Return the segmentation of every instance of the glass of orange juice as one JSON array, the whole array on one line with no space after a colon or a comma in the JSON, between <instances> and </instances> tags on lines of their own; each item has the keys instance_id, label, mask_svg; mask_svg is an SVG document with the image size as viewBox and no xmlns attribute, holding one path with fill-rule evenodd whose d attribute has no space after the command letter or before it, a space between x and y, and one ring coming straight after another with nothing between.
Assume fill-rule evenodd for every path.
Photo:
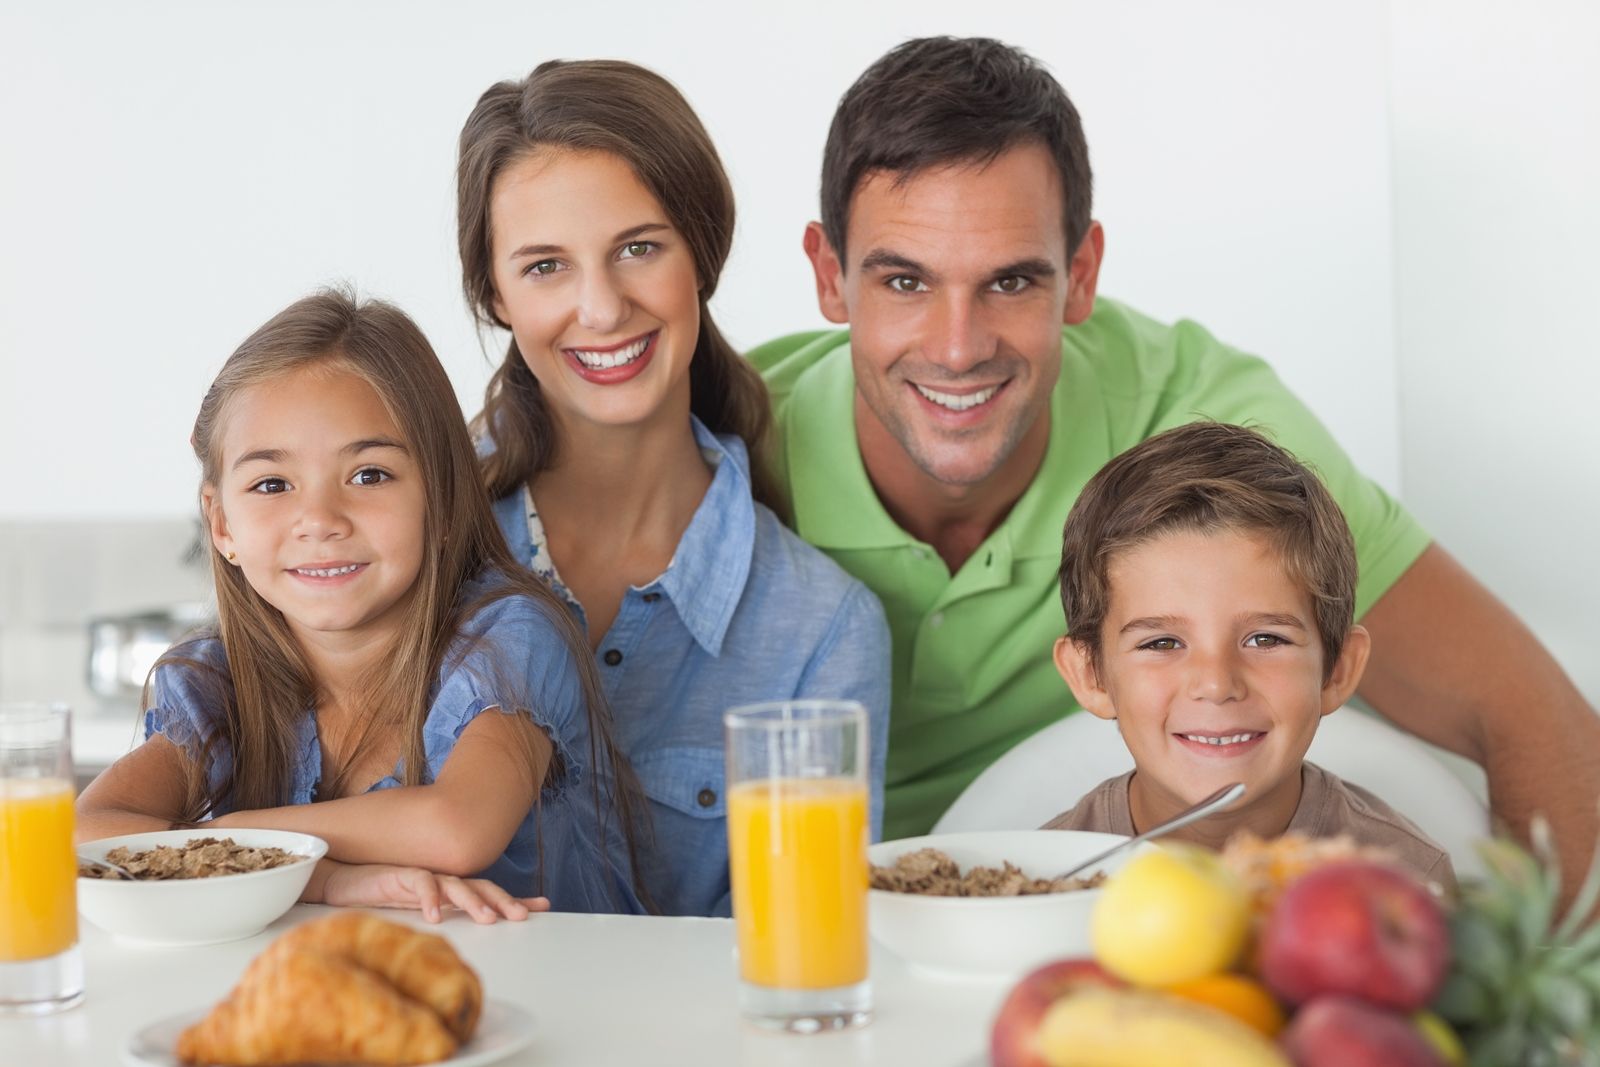
<instances>
[{"instance_id":1,"label":"glass of orange juice","mask_svg":"<svg viewBox=\"0 0 1600 1067\"><path fill-rule=\"evenodd\" d=\"M44 1013L72 1007L83 997L83 969L79 951L73 816L74 791L71 754L70 711L61 705L0 704L0 1012Z\"/></svg>"},{"instance_id":2,"label":"glass of orange juice","mask_svg":"<svg viewBox=\"0 0 1600 1067\"><path fill-rule=\"evenodd\" d=\"M763 1025L800 1033L863 1025L871 1019L867 924L868 842L867 721L865 707L854 701L799 700L742 706L726 712L727 818L733 914L737 930L741 1008L748 1018Z\"/></svg>"}]
</instances>

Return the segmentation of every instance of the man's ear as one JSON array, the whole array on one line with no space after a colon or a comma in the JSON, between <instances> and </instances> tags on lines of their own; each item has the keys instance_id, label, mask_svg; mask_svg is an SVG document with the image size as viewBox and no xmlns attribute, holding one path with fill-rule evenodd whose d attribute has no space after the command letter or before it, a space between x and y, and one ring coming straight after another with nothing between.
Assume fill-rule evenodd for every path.
<instances>
[{"instance_id":1,"label":"man's ear","mask_svg":"<svg viewBox=\"0 0 1600 1067\"><path fill-rule=\"evenodd\" d=\"M1346 702L1357 690L1370 654L1371 640L1369 632L1362 626L1354 625L1347 635L1339 657L1323 685L1321 695L1322 715L1330 713Z\"/></svg>"},{"instance_id":2,"label":"man's ear","mask_svg":"<svg viewBox=\"0 0 1600 1067\"><path fill-rule=\"evenodd\" d=\"M218 498L216 488L210 484L202 488L201 501L202 511L212 543L218 552L225 557L234 550L232 539L229 534L226 516Z\"/></svg>"},{"instance_id":3,"label":"man's ear","mask_svg":"<svg viewBox=\"0 0 1600 1067\"><path fill-rule=\"evenodd\" d=\"M803 239L804 250L813 268L816 282L819 310L828 321L839 324L847 324L849 320L848 308L844 296L844 276L843 265L826 235L820 222L813 221L807 224Z\"/></svg>"},{"instance_id":4,"label":"man's ear","mask_svg":"<svg viewBox=\"0 0 1600 1067\"><path fill-rule=\"evenodd\" d=\"M1092 221L1069 264L1068 291L1064 315L1064 324L1077 325L1086 320L1093 311L1099 272L1104 250L1104 233L1100 222Z\"/></svg>"},{"instance_id":5,"label":"man's ear","mask_svg":"<svg viewBox=\"0 0 1600 1067\"><path fill-rule=\"evenodd\" d=\"M1053 657L1056 667L1080 704L1094 716L1107 720L1116 720L1115 709L1093 666L1088 650L1068 636L1063 636L1055 643Z\"/></svg>"}]
</instances>

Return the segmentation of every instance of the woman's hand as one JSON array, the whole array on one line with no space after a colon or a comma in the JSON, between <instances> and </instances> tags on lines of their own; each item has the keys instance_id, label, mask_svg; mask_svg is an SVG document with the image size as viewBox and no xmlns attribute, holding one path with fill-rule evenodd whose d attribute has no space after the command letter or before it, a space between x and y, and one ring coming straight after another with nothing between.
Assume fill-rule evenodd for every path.
<instances>
[{"instance_id":1,"label":"woman's hand","mask_svg":"<svg viewBox=\"0 0 1600 1067\"><path fill-rule=\"evenodd\" d=\"M419 910L428 922L441 922L443 907L453 907L467 913L476 923L491 924L502 918L516 922L525 919L530 912L549 911L550 903L545 897L515 898L492 881L439 874L420 868L389 865L353 865L324 860L328 870L323 878L314 878L303 900L343 906L413 908ZM316 887L321 889L314 901L310 894Z\"/></svg>"}]
</instances>

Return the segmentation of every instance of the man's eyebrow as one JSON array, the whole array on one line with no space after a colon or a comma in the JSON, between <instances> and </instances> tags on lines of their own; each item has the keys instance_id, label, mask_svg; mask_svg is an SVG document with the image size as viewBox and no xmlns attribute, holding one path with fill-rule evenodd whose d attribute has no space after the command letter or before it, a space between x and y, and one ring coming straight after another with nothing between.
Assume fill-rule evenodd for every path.
<instances>
[{"instance_id":1,"label":"man's eyebrow","mask_svg":"<svg viewBox=\"0 0 1600 1067\"><path fill-rule=\"evenodd\" d=\"M646 222L628 228L614 235L611 243L620 244L649 233L670 229L669 225L663 222ZM520 247L511 253L507 258L511 260L533 256L553 254L565 251L563 246L552 244L528 244Z\"/></svg>"},{"instance_id":2,"label":"man's eyebrow","mask_svg":"<svg viewBox=\"0 0 1600 1067\"><path fill-rule=\"evenodd\" d=\"M1168 630L1176 628L1183 621L1181 617L1168 615L1142 617L1131 620L1120 628L1119 633L1126 633L1138 630Z\"/></svg>"},{"instance_id":3,"label":"man's eyebrow","mask_svg":"<svg viewBox=\"0 0 1600 1067\"><path fill-rule=\"evenodd\" d=\"M991 277L995 279L1014 276L1033 278L1049 277L1056 274L1056 267L1049 260L1042 258L1027 258L1007 265L993 272Z\"/></svg>"},{"instance_id":4,"label":"man's eyebrow","mask_svg":"<svg viewBox=\"0 0 1600 1067\"><path fill-rule=\"evenodd\" d=\"M233 471L251 462L265 462L274 464L281 463L288 454L282 449L261 448L248 451L241 455L232 466Z\"/></svg>"},{"instance_id":5,"label":"man's eyebrow","mask_svg":"<svg viewBox=\"0 0 1600 1067\"><path fill-rule=\"evenodd\" d=\"M867 253L860 262L859 269L863 271L882 270L886 269L900 271L922 278L934 278L938 276L924 265L904 255L881 248L875 248Z\"/></svg>"},{"instance_id":6,"label":"man's eyebrow","mask_svg":"<svg viewBox=\"0 0 1600 1067\"><path fill-rule=\"evenodd\" d=\"M405 453L409 451L403 443L387 437L378 437L357 440L347 445L340 451L344 454L353 455L372 449L395 449Z\"/></svg>"}]
</instances>

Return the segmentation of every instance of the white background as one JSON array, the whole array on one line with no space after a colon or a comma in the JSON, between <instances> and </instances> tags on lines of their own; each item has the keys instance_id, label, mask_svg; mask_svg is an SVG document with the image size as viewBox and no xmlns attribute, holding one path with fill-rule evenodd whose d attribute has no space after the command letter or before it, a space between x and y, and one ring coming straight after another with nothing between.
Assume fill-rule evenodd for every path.
<instances>
[{"instance_id":1,"label":"white background","mask_svg":"<svg viewBox=\"0 0 1600 1067\"><path fill-rule=\"evenodd\" d=\"M552 57L622 57L651 65L682 87L720 146L740 200L738 241L713 310L738 345L820 325L799 237L815 206L820 150L836 98L874 57L908 35L988 33L1025 47L1049 64L1082 111L1097 176L1096 214L1109 232L1102 290L1162 318L1194 317L1227 341L1269 357L1371 475L1401 494L1430 530L1532 623L1593 699L1600 699L1597 542L1600 361L1592 325L1600 241L1600 13L1578 0L1520 5L1371 0L1319 4L1151 2L873 5L825 0L758 15L740 3L374 3L57 3L0 10L0 521L174 518L192 513L196 470L186 442L198 400L221 361L258 323L317 284L346 279L411 311L439 349L470 415L501 342L476 336L461 300L453 231L454 137L480 91Z\"/></svg>"}]
</instances>

